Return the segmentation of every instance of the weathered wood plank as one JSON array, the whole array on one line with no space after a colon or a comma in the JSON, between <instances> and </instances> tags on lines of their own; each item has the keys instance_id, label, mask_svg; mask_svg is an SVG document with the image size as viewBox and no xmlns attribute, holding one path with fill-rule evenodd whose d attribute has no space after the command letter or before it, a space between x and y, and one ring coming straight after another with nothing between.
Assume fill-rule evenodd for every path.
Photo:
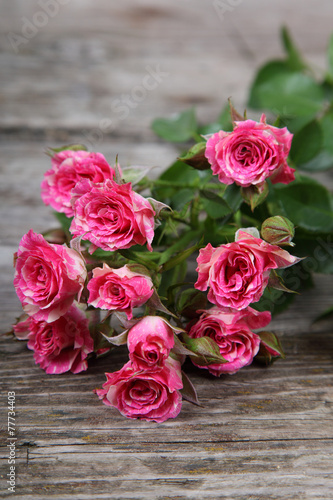
<instances>
[{"instance_id":1,"label":"weathered wood plank","mask_svg":"<svg viewBox=\"0 0 333 500\"><path fill-rule=\"evenodd\" d=\"M66 128L83 131L96 137L104 137L106 132L100 124L110 121L108 136L115 133L124 135L146 133L152 119L159 114L171 113L196 103L201 119L214 119L227 98L232 96L236 105L241 107L245 105L248 87L258 66L270 57L283 54L279 38L279 29L283 23L288 23L298 43L313 62L323 70L325 66L324 53L331 30L331 5L329 0L322 1L319 8L315 0L294 1L292 9L288 0L272 1L268 4L262 0L241 1L222 16L216 2L161 0L156 3L151 0L135 3L131 0L117 4L101 0L98 7L71 0L33 34L14 51L8 33L24 34L27 20L32 23L41 9L37 0L30 0L24 3L12 0L4 10L0 23L0 46L3 50L0 60L5 71L1 73L2 101L1 127L42 129ZM147 75L159 66L163 75L148 84L140 94L136 87L144 87ZM116 101L128 94L132 96L131 104L121 111Z\"/></svg>"},{"instance_id":2,"label":"weathered wood plank","mask_svg":"<svg viewBox=\"0 0 333 500\"><path fill-rule=\"evenodd\" d=\"M125 0L121 2L70 0L15 53L8 38L8 32L22 33L22 19L34 20L42 2L35 0L0 0L0 62L1 66L0 117L1 146L0 169L0 261L1 287L0 291L1 331L6 332L21 308L12 285L12 256L22 235L30 229L41 232L56 224L50 211L40 201L39 186L50 160L42 153L46 147L84 141L90 149L101 151L111 163L118 153L121 164L157 166L153 174L170 163L178 153L178 147L165 144L154 137L149 127L153 118L195 105L201 121L214 120L229 95L240 109L245 105L248 87L258 66L269 58L282 56L278 32L281 25L287 23L299 46L320 71L326 65L324 53L331 30L332 5L330 0L295 0L291 3L287 0L235 2L222 19L212 2L165 0ZM88 371L79 375L48 376L34 365L32 354L23 344L2 336L0 340L0 392L16 391L17 416L17 488L10 498L35 498L200 499L331 499L333 458L332 321L312 324L317 315L332 304L333 286L331 277L318 277L315 288L296 298L292 307L273 321L272 329L280 334L287 357L268 368L253 365L234 375L216 379L188 363L186 370L195 385L204 408L195 407L186 402L177 419L160 424L125 419L118 412L103 405L91 390L105 382L104 372L119 369L127 357L126 351L92 363ZM0 497L7 497L7 410L1 406L0 456L3 460L0 470ZM150 70L158 69L162 72L155 88L144 88ZM333 189L333 173L319 175L321 181ZM127 111L117 108L124 95L132 96Z\"/></svg>"},{"instance_id":3,"label":"weathered wood plank","mask_svg":"<svg viewBox=\"0 0 333 500\"><path fill-rule=\"evenodd\" d=\"M74 494L78 498L105 497L107 491L107 498L157 498L156 493L160 490L159 498L177 498L181 490L187 495L183 498L195 499L202 498L248 498L249 486L255 486L256 493L252 498L262 499L271 498L315 498L330 499L329 494L321 493L323 485L331 480L330 462L333 452L332 441L311 441L312 453L310 457L303 441L283 442L277 440L270 443L271 448L267 449L266 443L221 443L213 446L210 442L187 444L185 451L174 446L158 448L154 451L117 450L110 446L101 446L97 449L92 446L66 446L50 448L30 448L20 467L20 476L22 483L26 480L30 485L18 487L18 493L24 492L26 498L33 498L36 490L47 498L53 496L55 489L53 479L56 474L59 479L55 492L63 498ZM281 487L271 486L270 480L273 474L280 480Z\"/></svg>"}]
</instances>

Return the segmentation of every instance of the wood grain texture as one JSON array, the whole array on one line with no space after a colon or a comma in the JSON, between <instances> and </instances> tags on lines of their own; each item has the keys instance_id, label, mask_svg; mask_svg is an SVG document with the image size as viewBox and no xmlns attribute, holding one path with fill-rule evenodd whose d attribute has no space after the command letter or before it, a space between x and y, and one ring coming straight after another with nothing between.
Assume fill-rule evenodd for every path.
<instances>
[{"instance_id":1,"label":"wood grain texture","mask_svg":"<svg viewBox=\"0 0 333 500\"><path fill-rule=\"evenodd\" d=\"M12 257L23 234L31 228L39 232L55 225L51 211L42 204L39 193L41 178L50 165L44 149L72 142L86 142L89 148L101 151L112 164L118 153L121 165L149 165L154 176L169 164L179 152L178 147L166 144L156 138L149 128L152 120L195 105L201 121L214 120L228 97L232 96L235 106L240 109L245 106L248 88L257 67L269 58L282 56L278 28L287 23L298 44L320 72L325 66L325 50L332 27L332 5L330 0L271 0L250 0L241 2L220 19L212 1L188 0L126 0L121 2L70 0L15 52L8 37L11 32L22 34L24 19L34 20L41 8L38 0L0 0L0 84L0 145L0 267L1 277L0 300L1 321L0 354L1 414L0 465L0 498L49 499L206 499L306 499L331 500L333 488L332 372L333 334L332 321L313 323L317 315L333 303L333 286L331 276L315 276L316 287L297 298L289 310L274 319L272 328L280 335L287 357L268 368L253 364L233 376L213 377L188 363L186 370L197 389L203 408L185 402L177 419L160 424L125 419L115 410L102 405L92 390L103 385L105 371L118 370L127 359L126 349L121 349L102 360L92 362L88 371L78 375L48 376L37 367L25 345L4 335L21 310L12 285L13 274ZM17 420L17 482L15 495L8 493L6 484L8 468L6 391L16 391ZM140 101L140 91L150 70L166 73ZM133 97L125 118L116 107L125 94ZM333 173L319 175L321 181L333 188Z\"/></svg>"}]
</instances>

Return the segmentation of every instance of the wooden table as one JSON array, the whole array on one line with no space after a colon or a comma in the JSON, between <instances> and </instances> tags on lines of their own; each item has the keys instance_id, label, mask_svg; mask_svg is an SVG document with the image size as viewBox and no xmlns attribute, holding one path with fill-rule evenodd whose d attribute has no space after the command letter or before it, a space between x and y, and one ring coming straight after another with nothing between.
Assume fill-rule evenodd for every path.
<instances>
[{"instance_id":1,"label":"wooden table","mask_svg":"<svg viewBox=\"0 0 333 500\"><path fill-rule=\"evenodd\" d=\"M318 69L325 67L325 50L332 27L333 8L330 0L271 0L225 1L224 13L220 2L193 0L149 0L113 2L103 0L1 1L0 31L1 91L0 97L1 161L0 254L1 276L1 331L6 332L21 309L12 286L12 257L22 236L32 227L37 233L55 225L51 211L40 201L39 188L44 171L49 168L49 159L43 153L46 147L84 141L91 150L101 151L112 163L118 153L120 164L148 165L164 169L178 153L177 147L166 144L154 136L149 127L152 120L195 105L200 121L214 120L229 96L239 110L245 106L248 88L256 70L265 60L282 55L278 33L281 25L287 23L303 52ZM1 433L1 497L33 499L50 498L179 499L333 499L332 360L332 322L312 323L317 314L332 305L332 279L328 276L316 276L316 288L298 297L292 307L273 321L274 329L281 337L288 358L266 369L254 364L234 375L216 379L188 365L187 370L197 389L203 409L184 402L181 414L176 419L160 424L126 420L115 410L103 406L91 390L104 382L104 372L119 369L127 357L125 353L92 363L88 371L79 375L48 376L34 364L32 354L23 343L1 335L1 384L2 388ZM16 394L16 494L8 492L9 455L6 406L8 390ZM332 187L332 172L320 178Z\"/></svg>"}]
</instances>

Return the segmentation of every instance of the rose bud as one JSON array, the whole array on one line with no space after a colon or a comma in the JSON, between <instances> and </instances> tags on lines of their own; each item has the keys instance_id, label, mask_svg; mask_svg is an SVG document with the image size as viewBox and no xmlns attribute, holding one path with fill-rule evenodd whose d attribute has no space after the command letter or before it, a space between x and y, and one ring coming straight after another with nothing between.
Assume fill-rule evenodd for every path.
<instances>
[{"instance_id":1,"label":"rose bud","mask_svg":"<svg viewBox=\"0 0 333 500\"><path fill-rule=\"evenodd\" d=\"M174 330L170 324L163 318L158 316L145 316L129 330L127 342L129 351L129 355L132 362L136 369L141 370L147 370L154 371L159 370L164 366L167 359L174 344Z\"/></svg>"},{"instance_id":2,"label":"rose bud","mask_svg":"<svg viewBox=\"0 0 333 500\"><path fill-rule=\"evenodd\" d=\"M285 217L279 216L275 216L267 219L262 223L261 230L261 235L264 240L271 244L282 246L288 245L290 246L294 246L294 243L291 241L294 236L294 225L290 220Z\"/></svg>"}]
</instances>

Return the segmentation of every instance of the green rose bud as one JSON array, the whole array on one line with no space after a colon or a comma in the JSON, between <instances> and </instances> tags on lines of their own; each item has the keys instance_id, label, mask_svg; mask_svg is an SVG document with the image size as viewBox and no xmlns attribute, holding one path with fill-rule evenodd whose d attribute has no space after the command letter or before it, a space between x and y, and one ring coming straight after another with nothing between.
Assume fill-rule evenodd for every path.
<instances>
[{"instance_id":1,"label":"green rose bud","mask_svg":"<svg viewBox=\"0 0 333 500\"><path fill-rule=\"evenodd\" d=\"M294 236L294 225L290 220L285 217L279 216L275 216L269 218L264 221L261 227L261 235L264 240L271 244L283 246L287 245L294 246L294 243L291 241Z\"/></svg>"}]
</instances>

